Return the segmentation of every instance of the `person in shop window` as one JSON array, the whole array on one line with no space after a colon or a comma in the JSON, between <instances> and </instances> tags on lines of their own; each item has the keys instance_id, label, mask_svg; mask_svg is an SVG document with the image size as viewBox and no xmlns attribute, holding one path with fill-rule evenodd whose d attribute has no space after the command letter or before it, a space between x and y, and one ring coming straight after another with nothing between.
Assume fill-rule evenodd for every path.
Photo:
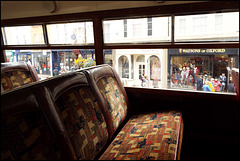
<instances>
[{"instance_id":1,"label":"person in shop window","mask_svg":"<svg viewBox=\"0 0 240 161\"><path fill-rule=\"evenodd\" d=\"M179 70L176 74L177 82L177 86L181 87L181 78L182 78Z\"/></svg>"},{"instance_id":2,"label":"person in shop window","mask_svg":"<svg viewBox=\"0 0 240 161\"><path fill-rule=\"evenodd\" d=\"M60 74L65 73L66 73L66 71L63 67L60 72Z\"/></svg>"},{"instance_id":3,"label":"person in shop window","mask_svg":"<svg viewBox=\"0 0 240 161\"><path fill-rule=\"evenodd\" d=\"M201 74L197 80L197 90L202 91L203 89L203 76L202 78Z\"/></svg>"},{"instance_id":4,"label":"person in shop window","mask_svg":"<svg viewBox=\"0 0 240 161\"><path fill-rule=\"evenodd\" d=\"M212 93L212 89L211 89L209 84L211 83L207 80L206 80L204 85L203 86L203 91L211 91Z\"/></svg>"},{"instance_id":5,"label":"person in shop window","mask_svg":"<svg viewBox=\"0 0 240 161\"><path fill-rule=\"evenodd\" d=\"M153 86L154 88L158 88L158 79L154 79L153 82Z\"/></svg>"},{"instance_id":6,"label":"person in shop window","mask_svg":"<svg viewBox=\"0 0 240 161\"><path fill-rule=\"evenodd\" d=\"M211 78L210 81L209 85L212 91L215 92L214 83L214 78Z\"/></svg>"},{"instance_id":7,"label":"person in shop window","mask_svg":"<svg viewBox=\"0 0 240 161\"><path fill-rule=\"evenodd\" d=\"M214 86L215 92L220 92L220 87L223 85L218 81L217 77L215 77L214 82Z\"/></svg>"},{"instance_id":8,"label":"person in shop window","mask_svg":"<svg viewBox=\"0 0 240 161\"><path fill-rule=\"evenodd\" d=\"M193 76L191 74L188 78L188 79L189 84L187 85L193 85Z\"/></svg>"},{"instance_id":9,"label":"person in shop window","mask_svg":"<svg viewBox=\"0 0 240 161\"><path fill-rule=\"evenodd\" d=\"M141 80L142 82L141 83L142 87L145 87L146 83L146 79L145 74L144 72L141 76Z\"/></svg>"},{"instance_id":10,"label":"person in shop window","mask_svg":"<svg viewBox=\"0 0 240 161\"><path fill-rule=\"evenodd\" d=\"M222 85L220 90L221 90L222 93L225 89L226 85L226 78L225 73L222 73L222 75L220 75L219 80L221 84Z\"/></svg>"},{"instance_id":11,"label":"person in shop window","mask_svg":"<svg viewBox=\"0 0 240 161\"><path fill-rule=\"evenodd\" d=\"M187 83L187 81L188 73L189 73L187 69L184 67L183 68L183 69L181 73L182 79L182 84L184 87Z\"/></svg>"},{"instance_id":12,"label":"person in shop window","mask_svg":"<svg viewBox=\"0 0 240 161\"><path fill-rule=\"evenodd\" d=\"M145 76L146 80L146 85L144 86L149 87L150 87L150 81L147 75Z\"/></svg>"},{"instance_id":13,"label":"person in shop window","mask_svg":"<svg viewBox=\"0 0 240 161\"><path fill-rule=\"evenodd\" d=\"M229 81L228 88L228 92L235 93L236 91L235 87L232 81L232 80L231 76Z\"/></svg>"}]
</instances>

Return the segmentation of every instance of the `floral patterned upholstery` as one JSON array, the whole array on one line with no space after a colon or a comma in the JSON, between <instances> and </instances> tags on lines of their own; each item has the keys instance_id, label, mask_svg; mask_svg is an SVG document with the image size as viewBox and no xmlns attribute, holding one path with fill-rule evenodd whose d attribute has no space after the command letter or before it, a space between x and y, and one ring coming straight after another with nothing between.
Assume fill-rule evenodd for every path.
<instances>
[{"instance_id":1,"label":"floral patterned upholstery","mask_svg":"<svg viewBox=\"0 0 240 161\"><path fill-rule=\"evenodd\" d=\"M14 88L19 87L26 84L34 82L32 76L29 71L9 71L11 72L6 72L1 74L1 84L4 91L10 90Z\"/></svg>"},{"instance_id":2,"label":"floral patterned upholstery","mask_svg":"<svg viewBox=\"0 0 240 161\"><path fill-rule=\"evenodd\" d=\"M30 111L26 112L23 112L19 114L12 115L1 121L1 160L58 160L62 158L62 157L54 138L52 136L50 129L39 114L39 111Z\"/></svg>"},{"instance_id":3,"label":"floral patterned upholstery","mask_svg":"<svg viewBox=\"0 0 240 161\"><path fill-rule=\"evenodd\" d=\"M180 128L180 124L182 119L181 113L172 111L170 112L163 112L146 114L142 114L137 116L133 116L123 128L100 158L100 160L175 160L176 158Z\"/></svg>"},{"instance_id":4,"label":"floral patterned upholstery","mask_svg":"<svg viewBox=\"0 0 240 161\"><path fill-rule=\"evenodd\" d=\"M121 90L115 78L107 76L102 78L97 82L97 85L105 99L107 103L109 112L110 112L111 117L111 121L113 122L114 131L118 128L120 124L125 118L127 114L127 105L125 99Z\"/></svg>"},{"instance_id":5,"label":"floral patterned upholstery","mask_svg":"<svg viewBox=\"0 0 240 161\"><path fill-rule=\"evenodd\" d=\"M57 99L56 103L64 124L65 124L66 129L76 154L77 159L82 160L91 160L95 158L95 157L106 143L108 139L108 133L106 123L104 118L100 109L97 101L89 87L78 87L68 90Z\"/></svg>"}]
</instances>

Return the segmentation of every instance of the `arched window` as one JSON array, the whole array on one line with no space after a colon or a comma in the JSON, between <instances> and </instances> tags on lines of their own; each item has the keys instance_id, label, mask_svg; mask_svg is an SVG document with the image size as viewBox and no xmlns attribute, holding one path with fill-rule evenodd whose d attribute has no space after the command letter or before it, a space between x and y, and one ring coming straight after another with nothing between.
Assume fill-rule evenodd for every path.
<instances>
[{"instance_id":1,"label":"arched window","mask_svg":"<svg viewBox=\"0 0 240 161\"><path fill-rule=\"evenodd\" d=\"M148 72L150 76L150 79L153 80L160 80L161 78L161 68L160 59L156 56L151 56L148 60L148 67L149 71Z\"/></svg>"},{"instance_id":2,"label":"arched window","mask_svg":"<svg viewBox=\"0 0 240 161\"><path fill-rule=\"evenodd\" d=\"M127 57L125 56L121 56L118 60L118 74L119 74L121 78L129 78L129 61Z\"/></svg>"}]
</instances>

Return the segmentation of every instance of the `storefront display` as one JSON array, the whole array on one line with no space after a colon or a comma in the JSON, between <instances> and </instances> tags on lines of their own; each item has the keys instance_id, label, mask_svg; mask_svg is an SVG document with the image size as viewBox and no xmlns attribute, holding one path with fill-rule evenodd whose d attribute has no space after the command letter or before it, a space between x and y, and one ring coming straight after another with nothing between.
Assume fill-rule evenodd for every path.
<instances>
[{"instance_id":1,"label":"storefront display","mask_svg":"<svg viewBox=\"0 0 240 161\"><path fill-rule=\"evenodd\" d=\"M239 62L235 62L239 59L239 49L168 49L168 72L170 76L170 81L169 88L177 88L196 89L196 84L197 80L201 75L203 78L203 84L206 80L210 80L212 78L218 78L219 80L220 75L225 74L227 78L226 85L227 86L230 78L229 73L227 67L234 68L232 67L239 68ZM227 92L226 91L227 88L225 87L223 91Z\"/></svg>"}]
</instances>

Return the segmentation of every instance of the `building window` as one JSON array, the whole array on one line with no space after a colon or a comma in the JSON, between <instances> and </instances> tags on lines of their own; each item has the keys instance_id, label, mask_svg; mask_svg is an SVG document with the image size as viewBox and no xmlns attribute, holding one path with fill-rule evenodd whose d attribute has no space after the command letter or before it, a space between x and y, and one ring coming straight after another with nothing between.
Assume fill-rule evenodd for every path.
<instances>
[{"instance_id":1,"label":"building window","mask_svg":"<svg viewBox=\"0 0 240 161\"><path fill-rule=\"evenodd\" d=\"M38 34L34 34L34 40L37 45L39 41L39 37Z\"/></svg>"},{"instance_id":2,"label":"building window","mask_svg":"<svg viewBox=\"0 0 240 161\"><path fill-rule=\"evenodd\" d=\"M223 27L223 15L215 15L215 31L217 32L222 31Z\"/></svg>"},{"instance_id":3,"label":"building window","mask_svg":"<svg viewBox=\"0 0 240 161\"><path fill-rule=\"evenodd\" d=\"M124 37L127 37L127 20L123 20L124 28Z\"/></svg>"},{"instance_id":4,"label":"building window","mask_svg":"<svg viewBox=\"0 0 240 161\"><path fill-rule=\"evenodd\" d=\"M104 24L104 40L105 42L109 42L110 40L110 24Z\"/></svg>"},{"instance_id":5,"label":"building window","mask_svg":"<svg viewBox=\"0 0 240 161\"><path fill-rule=\"evenodd\" d=\"M141 36L142 28L142 24L140 23L134 23L133 26L133 38L136 37L140 37Z\"/></svg>"},{"instance_id":6,"label":"building window","mask_svg":"<svg viewBox=\"0 0 240 161\"><path fill-rule=\"evenodd\" d=\"M148 36L152 36L152 18L147 18L147 22L148 30L147 29L148 33Z\"/></svg>"},{"instance_id":7,"label":"building window","mask_svg":"<svg viewBox=\"0 0 240 161\"><path fill-rule=\"evenodd\" d=\"M207 17L205 16L201 17L194 17L193 20L193 32L196 33L203 33L207 32Z\"/></svg>"},{"instance_id":8,"label":"building window","mask_svg":"<svg viewBox=\"0 0 240 161\"><path fill-rule=\"evenodd\" d=\"M179 28L180 34L184 34L186 31L186 19L180 19L180 26L179 24L180 30Z\"/></svg>"}]
</instances>

